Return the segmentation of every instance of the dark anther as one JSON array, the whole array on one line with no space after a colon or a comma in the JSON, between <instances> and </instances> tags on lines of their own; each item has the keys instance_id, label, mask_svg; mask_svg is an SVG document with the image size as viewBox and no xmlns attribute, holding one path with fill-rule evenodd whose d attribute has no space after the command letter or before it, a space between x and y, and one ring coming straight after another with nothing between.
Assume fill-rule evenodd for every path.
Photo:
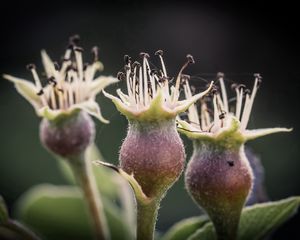
<instances>
[{"instance_id":1,"label":"dark anther","mask_svg":"<svg viewBox=\"0 0 300 240\"><path fill-rule=\"evenodd\" d=\"M193 64L195 63L193 56L190 54L189 54L186 56L188 60L188 63Z\"/></svg>"},{"instance_id":2,"label":"dark anther","mask_svg":"<svg viewBox=\"0 0 300 240\"><path fill-rule=\"evenodd\" d=\"M62 58L62 61L65 62L72 60L69 58Z\"/></svg>"},{"instance_id":3,"label":"dark anther","mask_svg":"<svg viewBox=\"0 0 300 240\"><path fill-rule=\"evenodd\" d=\"M53 64L56 71L59 71L60 69L59 64L56 62L53 63Z\"/></svg>"},{"instance_id":4,"label":"dark anther","mask_svg":"<svg viewBox=\"0 0 300 240\"><path fill-rule=\"evenodd\" d=\"M62 93L64 92L63 89L59 88L57 88L58 91Z\"/></svg>"},{"instance_id":5,"label":"dark anther","mask_svg":"<svg viewBox=\"0 0 300 240\"><path fill-rule=\"evenodd\" d=\"M191 77L190 76L190 75L185 74L181 74L181 80L184 81L189 81Z\"/></svg>"},{"instance_id":6,"label":"dark anther","mask_svg":"<svg viewBox=\"0 0 300 240\"><path fill-rule=\"evenodd\" d=\"M262 79L261 75L259 73L255 73L257 74L254 74L254 77L258 79L257 86L258 89L261 84L262 80Z\"/></svg>"},{"instance_id":7,"label":"dark anther","mask_svg":"<svg viewBox=\"0 0 300 240\"><path fill-rule=\"evenodd\" d=\"M234 161L228 160L227 162L230 167L233 167L234 165Z\"/></svg>"},{"instance_id":8,"label":"dark anther","mask_svg":"<svg viewBox=\"0 0 300 240\"><path fill-rule=\"evenodd\" d=\"M155 56L156 55L162 56L163 54L163 50L158 50L155 52Z\"/></svg>"},{"instance_id":9,"label":"dark anther","mask_svg":"<svg viewBox=\"0 0 300 240\"><path fill-rule=\"evenodd\" d=\"M220 72L218 72L217 75L217 79L222 78L224 78L224 73Z\"/></svg>"},{"instance_id":10,"label":"dark anther","mask_svg":"<svg viewBox=\"0 0 300 240\"><path fill-rule=\"evenodd\" d=\"M234 90L238 87L238 84L234 83L232 84L231 85L231 89Z\"/></svg>"},{"instance_id":11,"label":"dark anther","mask_svg":"<svg viewBox=\"0 0 300 240\"><path fill-rule=\"evenodd\" d=\"M72 44L77 45L78 44L80 40L80 36L77 34L74 35L69 38L69 43Z\"/></svg>"},{"instance_id":12,"label":"dark anther","mask_svg":"<svg viewBox=\"0 0 300 240\"><path fill-rule=\"evenodd\" d=\"M151 69L150 71L150 75L153 76L153 75L157 75L158 73L157 69Z\"/></svg>"},{"instance_id":13,"label":"dark anther","mask_svg":"<svg viewBox=\"0 0 300 240\"><path fill-rule=\"evenodd\" d=\"M73 43L69 43L69 46L68 44L67 49L73 50L74 48L74 44Z\"/></svg>"},{"instance_id":14,"label":"dark anther","mask_svg":"<svg viewBox=\"0 0 300 240\"><path fill-rule=\"evenodd\" d=\"M89 65L89 63L84 63L83 67L83 71L87 71L86 70Z\"/></svg>"},{"instance_id":15,"label":"dark anther","mask_svg":"<svg viewBox=\"0 0 300 240\"><path fill-rule=\"evenodd\" d=\"M246 85L242 84L238 84L240 85L237 85L237 87L239 90L244 89L246 89Z\"/></svg>"},{"instance_id":16,"label":"dark anther","mask_svg":"<svg viewBox=\"0 0 300 240\"><path fill-rule=\"evenodd\" d=\"M75 51L79 52L83 52L85 50L83 48L79 47L75 47L74 50Z\"/></svg>"},{"instance_id":17,"label":"dark anther","mask_svg":"<svg viewBox=\"0 0 300 240\"><path fill-rule=\"evenodd\" d=\"M259 73L255 73L254 76L255 78L262 79L261 75Z\"/></svg>"},{"instance_id":18,"label":"dark anther","mask_svg":"<svg viewBox=\"0 0 300 240\"><path fill-rule=\"evenodd\" d=\"M139 62L135 61L132 65L133 70L135 67L139 67L141 64Z\"/></svg>"},{"instance_id":19,"label":"dark anther","mask_svg":"<svg viewBox=\"0 0 300 240\"><path fill-rule=\"evenodd\" d=\"M245 95L249 94L250 96L251 93L250 89L245 89L244 93Z\"/></svg>"},{"instance_id":20,"label":"dark anther","mask_svg":"<svg viewBox=\"0 0 300 240\"><path fill-rule=\"evenodd\" d=\"M118 72L117 75L117 79L121 81L125 79L125 74L122 72Z\"/></svg>"},{"instance_id":21,"label":"dark anther","mask_svg":"<svg viewBox=\"0 0 300 240\"><path fill-rule=\"evenodd\" d=\"M99 48L96 46L94 46L91 50L92 54L93 52L94 57L94 61L98 61L99 59Z\"/></svg>"},{"instance_id":22,"label":"dark anther","mask_svg":"<svg viewBox=\"0 0 300 240\"><path fill-rule=\"evenodd\" d=\"M77 69L74 65L70 65L66 67L66 72L71 71L71 70L76 72L77 70Z\"/></svg>"},{"instance_id":23,"label":"dark anther","mask_svg":"<svg viewBox=\"0 0 300 240\"><path fill-rule=\"evenodd\" d=\"M42 96L40 95L44 94L44 92L42 88L37 94L38 96Z\"/></svg>"},{"instance_id":24,"label":"dark anther","mask_svg":"<svg viewBox=\"0 0 300 240\"><path fill-rule=\"evenodd\" d=\"M214 95L218 92L218 87L215 85L213 85L210 91L209 95L213 96Z\"/></svg>"},{"instance_id":25,"label":"dark anther","mask_svg":"<svg viewBox=\"0 0 300 240\"><path fill-rule=\"evenodd\" d=\"M181 77L181 84L185 84L186 82L190 80L190 75L182 74Z\"/></svg>"},{"instance_id":26,"label":"dark anther","mask_svg":"<svg viewBox=\"0 0 300 240\"><path fill-rule=\"evenodd\" d=\"M131 63L131 57L128 55L124 55L124 61L127 66L129 63Z\"/></svg>"},{"instance_id":27,"label":"dark anther","mask_svg":"<svg viewBox=\"0 0 300 240\"><path fill-rule=\"evenodd\" d=\"M219 118L220 120L225 118L226 112L224 111L223 110L219 116Z\"/></svg>"},{"instance_id":28,"label":"dark anther","mask_svg":"<svg viewBox=\"0 0 300 240\"><path fill-rule=\"evenodd\" d=\"M162 83L169 80L171 78L165 77L167 76L163 76L158 78L160 79L158 81Z\"/></svg>"},{"instance_id":29,"label":"dark anther","mask_svg":"<svg viewBox=\"0 0 300 240\"><path fill-rule=\"evenodd\" d=\"M140 57L145 58L149 58L150 56L148 53L142 52L138 55L140 55Z\"/></svg>"},{"instance_id":30,"label":"dark anther","mask_svg":"<svg viewBox=\"0 0 300 240\"><path fill-rule=\"evenodd\" d=\"M36 66L33 64L29 64L25 67L29 70L36 69Z\"/></svg>"},{"instance_id":31,"label":"dark anther","mask_svg":"<svg viewBox=\"0 0 300 240\"><path fill-rule=\"evenodd\" d=\"M235 83L231 85L231 87L233 90L238 89L238 90L245 89L246 89L246 86L243 84L237 84Z\"/></svg>"},{"instance_id":32,"label":"dark anther","mask_svg":"<svg viewBox=\"0 0 300 240\"><path fill-rule=\"evenodd\" d=\"M125 65L124 68L125 71L128 71L132 69L127 65Z\"/></svg>"},{"instance_id":33,"label":"dark anther","mask_svg":"<svg viewBox=\"0 0 300 240\"><path fill-rule=\"evenodd\" d=\"M54 77L52 76L47 79L47 80L50 85L52 82L53 86L55 86L57 85L57 82L56 82Z\"/></svg>"}]
</instances>

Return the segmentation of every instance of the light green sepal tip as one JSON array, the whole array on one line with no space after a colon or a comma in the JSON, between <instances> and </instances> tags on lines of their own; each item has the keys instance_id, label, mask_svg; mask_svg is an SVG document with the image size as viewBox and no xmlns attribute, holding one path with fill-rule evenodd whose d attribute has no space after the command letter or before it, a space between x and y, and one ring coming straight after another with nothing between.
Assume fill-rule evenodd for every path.
<instances>
[{"instance_id":1,"label":"light green sepal tip","mask_svg":"<svg viewBox=\"0 0 300 240\"><path fill-rule=\"evenodd\" d=\"M184 134L189 138L193 140L197 140L213 142L217 144L218 145L225 147L230 148L237 146L239 146L245 142L246 140L240 130L240 123L237 118L233 117L231 117L229 122L228 127L221 128L220 130L214 133L205 131L200 131L199 129L192 126L188 123L187 122L182 120L178 120L178 131L183 134Z\"/></svg>"},{"instance_id":2,"label":"light green sepal tip","mask_svg":"<svg viewBox=\"0 0 300 240\"><path fill-rule=\"evenodd\" d=\"M37 94L39 90L36 88L34 84L26 80L15 77L7 74L3 74L3 78L8 80L14 83L14 85L20 95L26 99L35 109L36 110L42 106L42 103L40 98Z\"/></svg>"},{"instance_id":3,"label":"light green sepal tip","mask_svg":"<svg viewBox=\"0 0 300 240\"><path fill-rule=\"evenodd\" d=\"M39 116L45 118L51 121L56 121L70 116L77 112L82 111L80 110L84 111L100 120L101 122L105 123L109 123L109 121L104 118L101 113L99 106L95 101L91 100L90 100L77 104L76 104L65 110L53 110L51 109L47 106L37 110L38 117Z\"/></svg>"},{"instance_id":4,"label":"light green sepal tip","mask_svg":"<svg viewBox=\"0 0 300 240\"><path fill-rule=\"evenodd\" d=\"M290 132L294 129L290 128L262 128L264 129L247 130L246 130L244 134L243 134L246 140L251 140L264 136L275 133L284 132Z\"/></svg>"},{"instance_id":5,"label":"light green sepal tip","mask_svg":"<svg viewBox=\"0 0 300 240\"><path fill-rule=\"evenodd\" d=\"M146 196L147 195L143 192L142 188L135 178L133 174L129 174L124 171L120 168L119 168L112 164L106 162L100 161L93 161L93 163L99 166L104 166L110 168L118 173L129 183L132 188L134 192L135 196L140 202L147 203L152 201L152 199Z\"/></svg>"},{"instance_id":6,"label":"light green sepal tip","mask_svg":"<svg viewBox=\"0 0 300 240\"><path fill-rule=\"evenodd\" d=\"M112 100L118 110L129 119L131 120L146 121L153 121L163 119L168 119L173 118L177 115L175 111L171 111L167 109L163 106L164 104L163 92L162 89L158 89L158 90L155 97L151 101L149 106L147 107L142 108L138 110L135 110L134 107L129 107L129 100L125 94L123 93L118 89L117 92L120 97L120 98L114 96L104 91L103 92L104 95L108 98Z\"/></svg>"}]
</instances>

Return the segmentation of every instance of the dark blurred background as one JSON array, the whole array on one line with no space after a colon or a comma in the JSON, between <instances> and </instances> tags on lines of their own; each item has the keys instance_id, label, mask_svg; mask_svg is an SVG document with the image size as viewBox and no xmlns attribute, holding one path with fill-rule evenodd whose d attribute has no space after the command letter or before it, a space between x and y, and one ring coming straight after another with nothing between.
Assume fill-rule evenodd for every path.
<instances>
[{"instance_id":1,"label":"dark blurred background","mask_svg":"<svg viewBox=\"0 0 300 240\"><path fill-rule=\"evenodd\" d=\"M194 76L192 83L204 86L204 82L199 77L209 80L213 79L216 72L221 71L226 74L228 82L243 82L252 87L252 73L259 72L263 77L263 83L255 102L249 128L276 127L293 127L294 131L288 134L284 133L261 138L249 144L261 158L266 172L266 184L270 198L275 201L293 195L300 195L300 132L299 127L300 117L298 93L300 89L299 50L297 7L284 2L268 4L261 1L233 3L201 2L134 2L128 1L107 3L100 1L40 1L39 3L8 1L1 6L0 22L1 30L0 73L8 73L28 79L32 79L25 67L28 63L35 62L41 71L40 50L45 48L53 59L59 60L67 43L68 37L76 33L81 35L83 47L87 50L95 45L100 46L100 57L105 66L104 75L115 74L122 68L124 53L136 58L141 51L152 53L159 48L165 50L165 59L170 75L175 75L185 60L185 55L190 52L197 62L185 72ZM21 194L35 184L45 182L59 184L65 183L55 161L41 146L38 135L38 130L40 119L36 117L32 107L15 91L12 84L2 79L0 83L0 192L11 207ZM99 99L104 115L112 122L108 126L97 122L97 144L108 161L117 163L119 146L126 133L127 121L116 110L112 104L101 95ZM198 215L199 211L187 194L181 179L162 202L157 229L164 231L181 218ZM299 213L276 232L272 239L286 239L286 234L294 233L294 239L300 239L300 234L297 228L300 223ZM185 139L188 158L191 152L190 142ZM114 92L115 87L110 87L107 91ZM84 54L88 57L89 50Z\"/></svg>"}]
</instances>

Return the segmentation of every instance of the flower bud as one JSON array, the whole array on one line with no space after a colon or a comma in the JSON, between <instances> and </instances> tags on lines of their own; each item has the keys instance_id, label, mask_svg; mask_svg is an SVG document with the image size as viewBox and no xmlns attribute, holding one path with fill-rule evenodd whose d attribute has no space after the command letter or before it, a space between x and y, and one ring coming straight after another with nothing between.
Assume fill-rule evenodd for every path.
<instances>
[{"instance_id":1,"label":"flower bud","mask_svg":"<svg viewBox=\"0 0 300 240\"><path fill-rule=\"evenodd\" d=\"M235 239L236 235L241 211L252 186L253 176L252 172L242 146L236 148L228 149L214 143L202 141L194 141L194 153L188 165L185 178L187 188L194 201L200 205L207 212L214 224L219 239Z\"/></svg>"},{"instance_id":2,"label":"flower bud","mask_svg":"<svg viewBox=\"0 0 300 240\"><path fill-rule=\"evenodd\" d=\"M120 164L122 169L129 174L133 173L134 177L141 186L145 194L149 197L154 197L161 196L177 179L180 176L184 166L185 156L184 148L181 140L176 130L175 124L175 120L167 120L159 122L143 122L131 121L129 127L128 133L122 145L120 153Z\"/></svg>"},{"instance_id":3,"label":"flower bud","mask_svg":"<svg viewBox=\"0 0 300 240\"><path fill-rule=\"evenodd\" d=\"M218 81L220 85L220 92L216 89L213 93L212 98L207 100L201 100L199 109L196 105L190 106L187 121L178 120L179 126L179 131L183 133L193 140L194 146L194 153L188 165L186 173L186 186L193 199L208 213L215 227L218 239L223 239L232 240L236 239L239 221L242 209L251 190L253 182L253 174L246 155L244 151L244 142L266 135L278 132L287 132L291 129L281 128L271 128L248 130L247 126L255 97L261 81L260 75L256 74L253 88L251 94L240 85L234 87L237 97L235 109L230 108L224 81L224 74L218 73ZM186 99L191 96L189 81L185 81L185 89Z\"/></svg>"},{"instance_id":4,"label":"flower bud","mask_svg":"<svg viewBox=\"0 0 300 240\"><path fill-rule=\"evenodd\" d=\"M80 111L67 116L63 116L53 121L44 118L40 125L40 139L44 146L52 152L62 157L69 158L73 156L76 156L84 152L88 145L94 140L95 132L95 128L94 123L89 115L86 112Z\"/></svg>"}]
</instances>

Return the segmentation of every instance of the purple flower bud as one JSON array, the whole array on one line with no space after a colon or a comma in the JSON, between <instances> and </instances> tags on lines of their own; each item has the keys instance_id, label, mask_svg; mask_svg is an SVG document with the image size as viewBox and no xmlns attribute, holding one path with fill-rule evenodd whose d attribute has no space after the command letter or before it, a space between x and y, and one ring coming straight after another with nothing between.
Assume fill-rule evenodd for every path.
<instances>
[{"instance_id":1,"label":"purple flower bud","mask_svg":"<svg viewBox=\"0 0 300 240\"><path fill-rule=\"evenodd\" d=\"M175 120L164 120L166 121L154 122L143 122L131 121L129 127L128 133L122 145L120 153L120 164L122 169L129 174L133 174L135 178L141 186L145 194L149 197L161 197L165 192L177 179L180 176L184 166L185 156L184 148L181 140L176 130L175 124Z\"/></svg>"},{"instance_id":2,"label":"purple flower bud","mask_svg":"<svg viewBox=\"0 0 300 240\"><path fill-rule=\"evenodd\" d=\"M40 139L44 146L52 152L62 157L69 157L76 156L83 153L89 144L94 140L95 132L95 128L94 123L91 118L86 112L80 111L68 116L64 116L54 121L47 120L46 118L43 119L40 126Z\"/></svg>"},{"instance_id":3,"label":"purple flower bud","mask_svg":"<svg viewBox=\"0 0 300 240\"><path fill-rule=\"evenodd\" d=\"M186 186L190 194L196 203L200 205L207 213L213 222L219 239L235 239L239 222L240 214L249 193L251 191L253 178L252 172L242 146L235 148L225 148L215 143L202 141L194 141L194 153L188 165L185 177Z\"/></svg>"}]
</instances>

